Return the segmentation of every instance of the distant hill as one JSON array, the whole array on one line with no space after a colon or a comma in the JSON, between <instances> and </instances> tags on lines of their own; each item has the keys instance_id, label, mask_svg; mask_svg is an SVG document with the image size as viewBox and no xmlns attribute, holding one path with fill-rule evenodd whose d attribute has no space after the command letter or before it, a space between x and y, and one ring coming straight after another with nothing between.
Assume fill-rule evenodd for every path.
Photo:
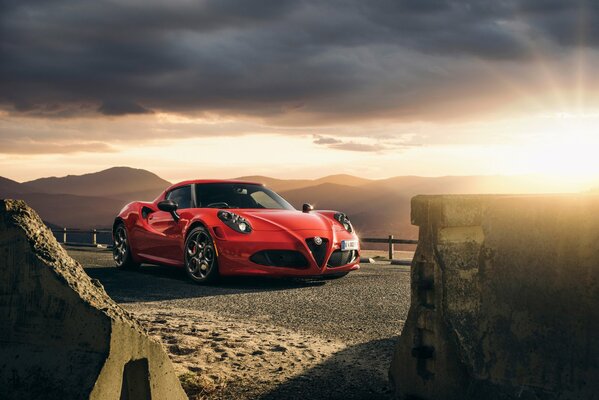
<instances>
[{"instance_id":1,"label":"distant hill","mask_svg":"<svg viewBox=\"0 0 599 400\"><path fill-rule=\"evenodd\" d=\"M264 184L275 191L280 192L298 189L328 183L350 186L358 186L373 182L373 180L366 179L345 174L340 174L336 175L332 175L317 179L290 179L288 180L272 178L264 176L246 176L235 178L235 179L255 182Z\"/></svg>"},{"instance_id":2,"label":"distant hill","mask_svg":"<svg viewBox=\"0 0 599 400\"><path fill-rule=\"evenodd\" d=\"M456 176L434 177L402 176L379 180L360 179L350 176L336 175L312 181L312 186L303 181L301 187L290 190L276 189L298 209L305 202L311 203L318 209L335 209L347 213L360 233L365 236L384 236L391 234L405 238L417 238L418 229L410 223L411 197L420 194L455 194L548 193L561 191L557 183L532 176ZM285 187L278 182L274 182L281 187ZM299 181L295 181L296 187Z\"/></svg>"},{"instance_id":3,"label":"distant hill","mask_svg":"<svg viewBox=\"0 0 599 400\"><path fill-rule=\"evenodd\" d=\"M27 185L8 179L9 178L0 177L0 194L17 194L28 193L31 189Z\"/></svg>"},{"instance_id":4,"label":"distant hill","mask_svg":"<svg viewBox=\"0 0 599 400\"><path fill-rule=\"evenodd\" d=\"M402 176L379 180L366 179L344 174L332 175L317 179L279 179L263 176L248 176L235 178L263 183L281 194L299 209L304 202L312 203L317 209L332 209L345 212L350 216L359 233L364 236L384 236L391 234L405 238L416 238L418 229L410 224L410 198L418 194L531 193L550 192L560 192L556 182L536 178L532 176L456 176L434 177ZM45 221L60 227L85 228L101 228L110 227L114 217L124 204L134 200L152 200L171 183L146 170L123 167L116 167L95 173L74 176L43 178L23 183L0 177L0 197L22 198L37 210ZM595 188L588 192L596 193L599 189Z\"/></svg>"},{"instance_id":5,"label":"distant hill","mask_svg":"<svg viewBox=\"0 0 599 400\"><path fill-rule=\"evenodd\" d=\"M110 228L115 217L119 211L127 202L122 200L99 197L62 194L34 193L28 193L18 197L26 201L28 205L35 209L42 219L53 226L85 229L98 228Z\"/></svg>"},{"instance_id":6,"label":"distant hill","mask_svg":"<svg viewBox=\"0 0 599 400\"><path fill-rule=\"evenodd\" d=\"M80 175L71 175L64 177L55 177L43 178L23 183L0 177L0 197L23 199L38 212L47 223L62 227L79 228L105 228L110 227L115 216L126 203L135 200L146 200L150 201L157 197L171 183L148 171L124 167L115 167L95 173Z\"/></svg>"},{"instance_id":7,"label":"distant hill","mask_svg":"<svg viewBox=\"0 0 599 400\"><path fill-rule=\"evenodd\" d=\"M281 192L282 196L292 203L296 208L301 209L302 203L312 203L316 209L327 209L343 211L349 216L359 233L365 236L385 236L389 234L394 234L406 238L414 238L418 229L410 224L410 196L401 194L384 187L373 190L365 187L369 185L354 186L342 185L331 183L325 183L319 185Z\"/></svg>"},{"instance_id":8,"label":"distant hill","mask_svg":"<svg viewBox=\"0 0 599 400\"><path fill-rule=\"evenodd\" d=\"M152 200L171 183L146 170L126 167L115 167L98 172L81 175L69 175L65 177L51 177L38 179L23 183L36 192L43 193L64 194L105 197L126 200L136 199L145 200Z\"/></svg>"},{"instance_id":9,"label":"distant hill","mask_svg":"<svg viewBox=\"0 0 599 400\"><path fill-rule=\"evenodd\" d=\"M306 187L313 185L314 180L307 180L293 179L287 180L272 178L264 176L244 176L233 179L239 180L261 183L278 192Z\"/></svg>"},{"instance_id":10,"label":"distant hill","mask_svg":"<svg viewBox=\"0 0 599 400\"><path fill-rule=\"evenodd\" d=\"M560 188L557 182L546 181L534 176L455 176L433 177L400 176L387 179L372 181L365 186L372 190L378 190L383 187L400 193L413 195L420 194L477 194L524 193L559 192Z\"/></svg>"},{"instance_id":11,"label":"distant hill","mask_svg":"<svg viewBox=\"0 0 599 400\"><path fill-rule=\"evenodd\" d=\"M323 183L329 183L350 186L360 186L364 185L368 183L375 182L372 180L354 176L346 174L339 174L335 175L331 175L320 178L313 181L313 184L316 185Z\"/></svg>"},{"instance_id":12,"label":"distant hill","mask_svg":"<svg viewBox=\"0 0 599 400\"><path fill-rule=\"evenodd\" d=\"M524 193L542 193L561 192L560 183L540 179L534 176L448 176L438 177L400 176L378 180L366 179L342 174L340 175L332 175L313 180L305 179L295 179L287 180L272 178L264 176L244 176L236 179L253 181L263 183L275 191L282 192L317 186L323 184L328 183L354 187L359 187L370 190L388 190L402 194L459 194Z\"/></svg>"}]
</instances>

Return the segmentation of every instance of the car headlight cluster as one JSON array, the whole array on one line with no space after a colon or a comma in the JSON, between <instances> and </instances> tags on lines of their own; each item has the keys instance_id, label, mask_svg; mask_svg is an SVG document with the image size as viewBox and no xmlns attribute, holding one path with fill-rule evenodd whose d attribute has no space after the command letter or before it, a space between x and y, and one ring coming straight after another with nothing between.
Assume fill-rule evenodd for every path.
<instances>
[{"instance_id":1,"label":"car headlight cluster","mask_svg":"<svg viewBox=\"0 0 599 400\"><path fill-rule=\"evenodd\" d=\"M240 233L249 233L253 230L247 219L246 219L232 212L222 210L217 213L218 218L222 221L228 226L234 230Z\"/></svg>"},{"instance_id":2,"label":"car headlight cluster","mask_svg":"<svg viewBox=\"0 0 599 400\"><path fill-rule=\"evenodd\" d=\"M349 219L346 214L342 213L336 213L334 216L335 220L336 220L349 232L353 232L353 227Z\"/></svg>"}]
</instances>

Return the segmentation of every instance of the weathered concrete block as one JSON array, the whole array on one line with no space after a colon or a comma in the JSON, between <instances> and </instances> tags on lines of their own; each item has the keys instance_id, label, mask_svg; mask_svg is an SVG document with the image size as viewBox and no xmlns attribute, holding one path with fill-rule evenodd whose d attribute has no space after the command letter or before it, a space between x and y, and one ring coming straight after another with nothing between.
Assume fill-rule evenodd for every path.
<instances>
[{"instance_id":1,"label":"weathered concrete block","mask_svg":"<svg viewBox=\"0 0 599 400\"><path fill-rule=\"evenodd\" d=\"M91 280L78 263L68 256L35 212L22 201L0 200L0 399L186 399L171 363L160 344L150 339L136 320L110 299L100 284Z\"/></svg>"},{"instance_id":2,"label":"weathered concrete block","mask_svg":"<svg viewBox=\"0 0 599 400\"><path fill-rule=\"evenodd\" d=\"M412 266L411 308L392 362L390 376L399 398L448 399L506 399L515 398L538 399L599 399L599 225L599 196L573 196L417 196L412 201L412 222L420 227L419 242Z\"/></svg>"}]
</instances>

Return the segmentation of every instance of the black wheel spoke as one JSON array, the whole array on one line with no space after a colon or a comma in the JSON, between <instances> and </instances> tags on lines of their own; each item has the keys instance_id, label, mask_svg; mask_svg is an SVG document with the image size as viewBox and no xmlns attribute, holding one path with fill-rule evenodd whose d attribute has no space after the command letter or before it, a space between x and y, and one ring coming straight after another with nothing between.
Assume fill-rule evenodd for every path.
<instances>
[{"instance_id":1,"label":"black wheel spoke","mask_svg":"<svg viewBox=\"0 0 599 400\"><path fill-rule=\"evenodd\" d=\"M189 241L187 247L187 254L189 257L193 257L197 255L198 251L198 244L196 240L192 239L190 240Z\"/></svg>"},{"instance_id":2,"label":"black wheel spoke","mask_svg":"<svg viewBox=\"0 0 599 400\"><path fill-rule=\"evenodd\" d=\"M212 246L208 246L204 249L203 256L204 260L209 261L207 262L212 262L212 261L214 258L214 250Z\"/></svg>"},{"instance_id":3,"label":"black wheel spoke","mask_svg":"<svg viewBox=\"0 0 599 400\"><path fill-rule=\"evenodd\" d=\"M194 257L190 259L189 265L190 271L195 274L198 268L198 263L197 258Z\"/></svg>"}]
</instances>

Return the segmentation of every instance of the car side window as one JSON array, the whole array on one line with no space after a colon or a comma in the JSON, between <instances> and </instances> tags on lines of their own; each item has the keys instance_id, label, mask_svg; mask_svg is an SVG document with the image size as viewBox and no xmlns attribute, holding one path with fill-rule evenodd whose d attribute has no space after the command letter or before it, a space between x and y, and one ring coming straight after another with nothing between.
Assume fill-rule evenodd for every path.
<instances>
[{"instance_id":1,"label":"car side window","mask_svg":"<svg viewBox=\"0 0 599 400\"><path fill-rule=\"evenodd\" d=\"M174 189L167 194L166 199L175 201L178 205L179 209L191 208L191 188L189 185Z\"/></svg>"}]
</instances>

